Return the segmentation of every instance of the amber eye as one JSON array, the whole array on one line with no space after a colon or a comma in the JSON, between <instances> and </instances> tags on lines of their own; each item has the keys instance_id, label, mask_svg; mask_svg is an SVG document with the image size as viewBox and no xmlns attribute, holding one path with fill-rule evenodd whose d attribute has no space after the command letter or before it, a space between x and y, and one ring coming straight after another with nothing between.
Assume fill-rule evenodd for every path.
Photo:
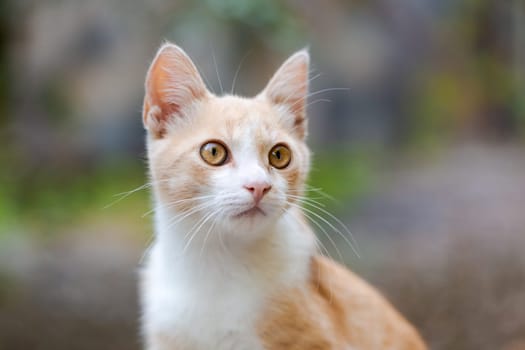
<instances>
[{"instance_id":1,"label":"amber eye","mask_svg":"<svg viewBox=\"0 0 525 350\"><path fill-rule=\"evenodd\" d=\"M269 161L272 166L278 169L282 169L288 166L291 160L291 153L290 149L286 146L282 144L276 144L271 150L269 154Z\"/></svg>"},{"instance_id":2,"label":"amber eye","mask_svg":"<svg viewBox=\"0 0 525 350\"><path fill-rule=\"evenodd\" d=\"M208 142L201 146L200 150L200 154L203 160L209 164L215 166L219 166L224 164L228 157L228 153L225 146L220 143L216 142Z\"/></svg>"}]
</instances>

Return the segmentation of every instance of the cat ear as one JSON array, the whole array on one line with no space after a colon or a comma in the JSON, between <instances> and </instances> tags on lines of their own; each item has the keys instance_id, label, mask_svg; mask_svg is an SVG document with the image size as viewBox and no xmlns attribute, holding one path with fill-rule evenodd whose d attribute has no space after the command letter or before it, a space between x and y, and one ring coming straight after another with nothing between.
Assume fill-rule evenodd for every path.
<instances>
[{"instance_id":1,"label":"cat ear","mask_svg":"<svg viewBox=\"0 0 525 350\"><path fill-rule=\"evenodd\" d=\"M306 49L297 52L287 59L277 71L272 78L262 93L270 102L279 108L283 109L284 124L290 128L295 135L302 139L306 136L306 102L308 91L309 55Z\"/></svg>"},{"instance_id":2,"label":"cat ear","mask_svg":"<svg viewBox=\"0 0 525 350\"><path fill-rule=\"evenodd\" d=\"M194 103L205 98L210 95L196 67L186 53L179 47L170 43L166 43L159 49L155 58L150 66L146 77L145 88L145 96L143 110L143 118L144 126L150 134L160 139L165 134L168 124L174 121L174 118L184 118L186 113Z\"/></svg>"}]
</instances>

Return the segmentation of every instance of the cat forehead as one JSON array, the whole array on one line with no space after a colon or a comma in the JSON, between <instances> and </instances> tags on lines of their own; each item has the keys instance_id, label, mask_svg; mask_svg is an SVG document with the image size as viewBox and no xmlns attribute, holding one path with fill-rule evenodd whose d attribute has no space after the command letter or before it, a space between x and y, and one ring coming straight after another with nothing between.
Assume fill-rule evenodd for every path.
<instances>
[{"instance_id":1,"label":"cat forehead","mask_svg":"<svg viewBox=\"0 0 525 350\"><path fill-rule=\"evenodd\" d=\"M269 104L266 101L255 98L245 98L234 96L225 96L211 99L202 109L199 114L199 119L206 125L210 131L227 134L228 138L235 139L248 136L259 138L271 138L276 134L281 132L279 119L277 115L277 111Z\"/></svg>"},{"instance_id":2,"label":"cat forehead","mask_svg":"<svg viewBox=\"0 0 525 350\"><path fill-rule=\"evenodd\" d=\"M272 118L275 112L272 106L262 99L256 98L246 98L228 95L227 96L211 98L206 105L205 112L209 116L214 117L218 120L226 121L247 122L255 122L259 121L264 122L272 119L277 120L277 118Z\"/></svg>"}]
</instances>

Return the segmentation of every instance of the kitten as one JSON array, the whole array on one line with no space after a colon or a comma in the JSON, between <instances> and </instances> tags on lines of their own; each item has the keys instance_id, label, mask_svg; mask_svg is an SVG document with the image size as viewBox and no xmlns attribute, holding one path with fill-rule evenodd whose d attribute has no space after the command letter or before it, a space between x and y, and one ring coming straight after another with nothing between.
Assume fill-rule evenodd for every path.
<instances>
[{"instance_id":1,"label":"kitten","mask_svg":"<svg viewBox=\"0 0 525 350\"><path fill-rule=\"evenodd\" d=\"M143 120L147 133L147 148L155 207L155 238L143 272L141 289L145 348L151 350L214 349L425 349L425 345L415 330L383 297L365 282L334 262L317 254L314 234L305 222L298 199L303 191L309 168L309 151L305 143L307 128L305 114L308 85L309 54L305 51L298 51L282 65L262 92L254 98L231 96L218 97L209 92L190 58L177 46L167 43L161 47L147 73Z\"/></svg>"}]
</instances>

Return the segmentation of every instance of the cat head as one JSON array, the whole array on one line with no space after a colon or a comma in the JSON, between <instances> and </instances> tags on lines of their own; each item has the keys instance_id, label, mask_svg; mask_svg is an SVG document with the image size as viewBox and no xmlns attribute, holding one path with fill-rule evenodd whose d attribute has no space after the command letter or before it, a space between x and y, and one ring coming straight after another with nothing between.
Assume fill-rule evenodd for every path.
<instances>
[{"instance_id":1,"label":"cat head","mask_svg":"<svg viewBox=\"0 0 525 350\"><path fill-rule=\"evenodd\" d=\"M305 143L306 131L306 102L308 87L309 54L303 50L292 55L278 70L261 93L251 99L234 96L216 96L208 91L194 64L182 49L175 45L167 43L160 48L147 73L143 117L144 125L147 131L147 142L150 173L158 208L178 216L180 220L197 220L206 230L211 225L229 231L243 230L253 232L275 222L285 211L297 206L297 197L302 194L309 168L309 151Z\"/></svg>"}]
</instances>

